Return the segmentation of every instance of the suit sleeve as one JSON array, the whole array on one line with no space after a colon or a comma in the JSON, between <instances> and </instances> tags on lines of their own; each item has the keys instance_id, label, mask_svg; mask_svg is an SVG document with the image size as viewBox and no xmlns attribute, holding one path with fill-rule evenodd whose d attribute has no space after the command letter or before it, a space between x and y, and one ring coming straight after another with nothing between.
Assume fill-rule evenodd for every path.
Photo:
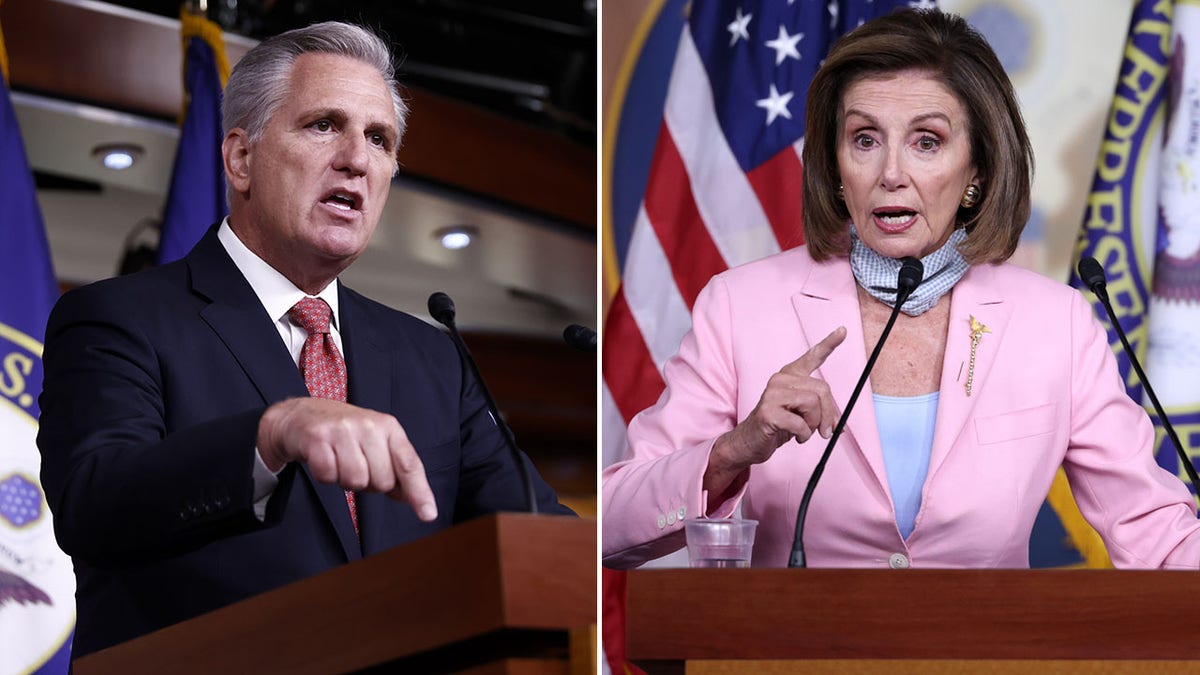
<instances>
[{"instance_id":1,"label":"suit sleeve","mask_svg":"<svg viewBox=\"0 0 1200 675\"><path fill-rule=\"evenodd\" d=\"M162 557L199 547L214 539L260 527L252 509L252 472L254 440L261 410L250 410L168 434L160 346L152 342L133 318L132 299L105 291L103 285L82 288L65 295L51 313L44 352L45 371L38 442L42 457L42 480L54 517L57 540L64 551L99 567ZM277 498L286 491L291 479L283 475Z\"/></svg>"},{"instance_id":2,"label":"suit sleeve","mask_svg":"<svg viewBox=\"0 0 1200 675\"><path fill-rule=\"evenodd\" d=\"M628 428L628 458L607 468L603 474L603 563L611 567L633 567L684 547L683 520L704 517L708 496L701 486L714 440L737 425L738 385L732 336L732 304L724 278L717 276L704 288L693 305L692 328L684 337L678 351L664 366L666 388L655 405L635 417ZM707 517L718 518L731 516L745 492L747 473L731 487L731 494Z\"/></svg>"},{"instance_id":3,"label":"suit sleeve","mask_svg":"<svg viewBox=\"0 0 1200 675\"><path fill-rule=\"evenodd\" d=\"M1064 464L1071 488L1082 514L1103 538L1113 563L1117 568L1159 568L1196 569L1200 564L1200 526L1192 496L1179 478L1159 467L1153 454L1155 431L1145 411L1126 395L1106 333L1080 294L1075 293L1071 305L1072 334L1075 351L1071 374L1071 440Z\"/></svg>"}]
</instances>

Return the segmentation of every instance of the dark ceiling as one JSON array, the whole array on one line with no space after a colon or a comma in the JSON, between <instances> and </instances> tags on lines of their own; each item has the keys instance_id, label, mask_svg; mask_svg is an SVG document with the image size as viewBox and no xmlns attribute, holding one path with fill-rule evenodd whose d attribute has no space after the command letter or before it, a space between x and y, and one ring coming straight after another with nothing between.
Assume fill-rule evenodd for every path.
<instances>
[{"instance_id":1,"label":"dark ceiling","mask_svg":"<svg viewBox=\"0 0 1200 675\"><path fill-rule=\"evenodd\" d=\"M393 41L403 83L481 105L497 113L555 131L586 146L596 147L596 0L208 0L208 15L227 31L258 39L322 20L345 20L377 27ZM115 4L169 17L178 17L180 0L115 0Z\"/></svg>"}]
</instances>

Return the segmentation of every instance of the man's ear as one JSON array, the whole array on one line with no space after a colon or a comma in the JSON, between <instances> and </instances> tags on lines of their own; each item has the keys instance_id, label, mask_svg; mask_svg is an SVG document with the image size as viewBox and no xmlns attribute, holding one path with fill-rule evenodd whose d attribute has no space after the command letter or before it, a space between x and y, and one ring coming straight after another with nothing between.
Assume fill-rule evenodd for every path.
<instances>
[{"instance_id":1,"label":"man's ear","mask_svg":"<svg viewBox=\"0 0 1200 675\"><path fill-rule=\"evenodd\" d=\"M222 154L226 178L233 190L239 193L245 193L249 191L250 185L250 168L252 152L247 133L243 128L233 128L225 137L222 144Z\"/></svg>"}]
</instances>

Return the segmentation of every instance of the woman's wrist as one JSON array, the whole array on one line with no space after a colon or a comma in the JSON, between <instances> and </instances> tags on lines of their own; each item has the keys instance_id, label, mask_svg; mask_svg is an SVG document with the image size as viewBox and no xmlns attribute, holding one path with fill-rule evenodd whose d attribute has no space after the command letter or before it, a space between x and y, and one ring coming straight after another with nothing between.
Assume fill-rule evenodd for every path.
<instances>
[{"instance_id":1,"label":"woman's wrist","mask_svg":"<svg viewBox=\"0 0 1200 675\"><path fill-rule=\"evenodd\" d=\"M731 447L736 441L732 437L735 433L736 429L723 434L716 440L710 453L703 481L704 488L711 495L719 495L724 493L740 474L749 467L730 459Z\"/></svg>"}]
</instances>

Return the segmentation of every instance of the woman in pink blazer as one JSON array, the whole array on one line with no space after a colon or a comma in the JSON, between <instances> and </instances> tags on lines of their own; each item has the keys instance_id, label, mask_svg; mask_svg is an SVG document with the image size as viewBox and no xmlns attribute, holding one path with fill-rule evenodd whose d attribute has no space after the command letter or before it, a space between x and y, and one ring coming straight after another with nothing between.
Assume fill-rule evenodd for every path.
<instances>
[{"instance_id":1,"label":"woman in pink blazer","mask_svg":"<svg viewBox=\"0 0 1200 675\"><path fill-rule=\"evenodd\" d=\"M960 18L936 12L904 12L865 24L837 44L812 82L808 99L803 188L806 245L723 273L711 281L694 304L692 329L665 368L666 392L629 425L629 457L603 473L603 553L607 566L633 566L683 547L683 520L728 517L736 511L759 521L753 565L787 565L799 502L828 437L893 309L900 257L919 257L926 278L905 304L811 499L804 540L810 567L1027 567L1030 531L1058 468L1064 467L1082 513L1103 537L1115 566L1196 569L1200 564L1200 524L1190 492L1152 458L1153 428L1145 412L1125 394L1105 332L1078 291L1006 263L1028 218L1032 153L1011 85L990 46Z\"/></svg>"}]
</instances>

